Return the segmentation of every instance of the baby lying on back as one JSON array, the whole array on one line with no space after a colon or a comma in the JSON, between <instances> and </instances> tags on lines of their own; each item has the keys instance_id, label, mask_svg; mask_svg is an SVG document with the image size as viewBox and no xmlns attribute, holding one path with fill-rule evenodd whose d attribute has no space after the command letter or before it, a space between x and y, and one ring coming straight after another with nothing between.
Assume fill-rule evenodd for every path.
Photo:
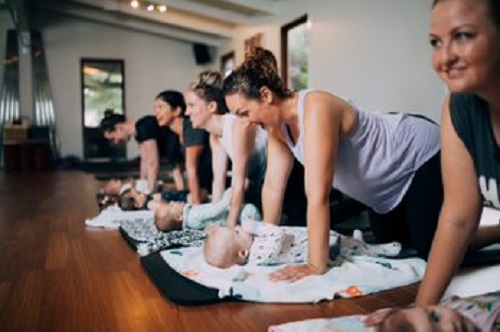
<instances>
[{"instance_id":1,"label":"baby lying on back","mask_svg":"<svg viewBox=\"0 0 500 332\"><path fill-rule=\"evenodd\" d=\"M306 227L296 227L276 226L268 223L245 220L242 225L234 228L216 225L208 229L204 245L204 256L207 264L220 268L228 268L234 265L252 264L257 265L268 265L290 263L305 263L308 259L308 236ZM330 231L330 259L355 255L386 256L398 256L402 246L396 242L386 244L374 245L363 242L361 231L355 231L353 237L344 236L334 231Z\"/></svg>"}]
</instances>

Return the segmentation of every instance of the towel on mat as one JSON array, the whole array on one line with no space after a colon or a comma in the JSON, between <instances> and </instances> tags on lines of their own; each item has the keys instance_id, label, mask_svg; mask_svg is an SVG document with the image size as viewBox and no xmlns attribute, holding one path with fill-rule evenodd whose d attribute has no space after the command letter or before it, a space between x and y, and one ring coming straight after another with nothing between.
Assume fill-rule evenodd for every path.
<instances>
[{"instance_id":1,"label":"towel on mat","mask_svg":"<svg viewBox=\"0 0 500 332\"><path fill-rule=\"evenodd\" d=\"M139 242L137 245L137 251L139 255L144 256L165 249L176 247L189 246L198 247L202 245L205 235L203 231L186 229L184 230L165 232L158 230L152 217L133 220L126 220L121 222L121 229L131 238Z\"/></svg>"},{"instance_id":2,"label":"towel on mat","mask_svg":"<svg viewBox=\"0 0 500 332\"><path fill-rule=\"evenodd\" d=\"M97 227L111 229L118 229L121 223L125 221L130 222L135 222L144 219L148 218L152 219L154 215L152 211L145 210L133 211L123 211L116 205L112 205L101 211L96 217L89 219L85 220L85 224L89 227Z\"/></svg>"},{"instance_id":3,"label":"towel on mat","mask_svg":"<svg viewBox=\"0 0 500 332\"><path fill-rule=\"evenodd\" d=\"M324 275L308 277L293 283L279 282L272 282L268 280L268 274L284 267L286 265L262 266L234 266L228 269L218 269L207 264L204 259L202 248L194 248L190 247L161 251L162 258L175 270L180 274L196 282L205 286L218 289L220 299L229 296L247 301L279 303L300 303L317 302L323 300L330 300L336 297L343 297L348 298L366 295L388 289L406 285L420 281L425 269L425 261L415 258L399 260L359 255L345 258L341 264L332 268Z\"/></svg>"},{"instance_id":4,"label":"towel on mat","mask_svg":"<svg viewBox=\"0 0 500 332\"><path fill-rule=\"evenodd\" d=\"M352 315L343 317L333 318L311 319L302 321L287 323L279 325L270 326L268 330L270 332L301 332L305 331L326 332L365 332L374 331L374 328L368 328L364 326L363 319L367 316L361 315Z\"/></svg>"}]
</instances>

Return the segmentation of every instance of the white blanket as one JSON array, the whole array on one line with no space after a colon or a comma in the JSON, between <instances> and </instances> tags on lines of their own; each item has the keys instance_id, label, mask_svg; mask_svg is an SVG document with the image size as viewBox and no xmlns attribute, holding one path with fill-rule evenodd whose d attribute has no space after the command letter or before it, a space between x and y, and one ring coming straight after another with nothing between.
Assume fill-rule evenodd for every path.
<instances>
[{"instance_id":1,"label":"white blanket","mask_svg":"<svg viewBox=\"0 0 500 332\"><path fill-rule=\"evenodd\" d=\"M119 229L121 222L132 221L139 219L150 218L154 218L154 213L148 210L130 211L122 211L118 206L114 205L108 207L100 212L96 217L89 219L85 220L86 226L90 227L94 227L112 229Z\"/></svg>"},{"instance_id":2,"label":"white blanket","mask_svg":"<svg viewBox=\"0 0 500 332\"><path fill-rule=\"evenodd\" d=\"M302 332L306 331L325 332L366 332L373 331L376 329L365 327L363 323L364 315L352 315L354 316L349 316L327 319L313 319L295 322L272 326L269 327L268 332Z\"/></svg>"},{"instance_id":3,"label":"white blanket","mask_svg":"<svg viewBox=\"0 0 500 332\"><path fill-rule=\"evenodd\" d=\"M460 271L458 275L453 280L445 294L444 298L454 295L465 297L474 296L492 292L500 289L500 265L495 266L467 268ZM364 327L363 321L364 315L355 315L336 318L324 318L299 321L269 327L269 332L288 332L311 331L319 332L324 331L334 331L339 332L350 331L354 332L359 331L370 332L375 330L373 329Z\"/></svg>"},{"instance_id":4,"label":"white blanket","mask_svg":"<svg viewBox=\"0 0 500 332\"><path fill-rule=\"evenodd\" d=\"M500 264L491 266L473 267L462 268L452 281L444 295L443 299L447 298L453 295L464 297L474 296L488 293L500 290ZM326 318L306 320L278 325L268 327L270 331L274 332L323 331L335 331L339 332L348 331L363 331L368 332L374 330L365 327L362 323L363 315L355 315L336 318ZM494 225L499 223L500 217L500 211L484 206L481 218L480 225Z\"/></svg>"},{"instance_id":5,"label":"white blanket","mask_svg":"<svg viewBox=\"0 0 500 332\"><path fill-rule=\"evenodd\" d=\"M235 266L228 269L220 269L210 266L205 262L201 248L184 248L161 251L161 255L167 263L180 274L208 287L219 289L219 297L233 296L247 301L279 303L301 303L318 302L322 300L330 300L336 297L353 297L366 295L384 290L406 285L420 281L424 272L425 264L423 260L415 258L400 260L366 256L354 256L345 261L339 266L333 267L324 275L305 278L294 283L278 282L272 282L268 280L268 274L285 266L284 265L268 266Z\"/></svg>"}]
</instances>

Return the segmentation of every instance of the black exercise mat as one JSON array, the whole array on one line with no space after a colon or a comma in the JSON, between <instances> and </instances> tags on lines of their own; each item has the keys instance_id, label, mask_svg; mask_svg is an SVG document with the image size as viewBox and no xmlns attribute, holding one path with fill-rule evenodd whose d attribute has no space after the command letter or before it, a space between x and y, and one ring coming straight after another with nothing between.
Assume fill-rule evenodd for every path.
<instances>
[{"instance_id":1,"label":"black exercise mat","mask_svg":"<svg viewBox=\"0 0 500 332\"><path fill-rule=\"evenodd\" d=\"M479 251L466 255L462 264L462 266L490 265L492 265L495 263L500 263L500 243L498 244L494 244L484 248Z\"/></svg>"},{"instance_id":2,"label":"black exercise mat","mask_svg":"<svg viewBox=\"0 0 500 332\"><path fill-rule=\"evenodd\" d=\"M170 267L168 263L163 259L160 253L153 254L140 258L141 263L151 279L166 298L176 304L186 306L199 306L238 300L238 299L230 297L221 299L218 295L218 289L206 287L183 276Z\"/></svg>"}]
</instances>

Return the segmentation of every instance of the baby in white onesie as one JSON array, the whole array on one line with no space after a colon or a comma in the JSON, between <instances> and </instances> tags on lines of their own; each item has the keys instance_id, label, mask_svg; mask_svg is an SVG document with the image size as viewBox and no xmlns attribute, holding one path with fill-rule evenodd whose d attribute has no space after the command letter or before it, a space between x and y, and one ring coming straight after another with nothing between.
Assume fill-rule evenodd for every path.
<instances>
[{"instance_id":1,"label":"baby in white onesie","mask_svg":"<svg viewBox=\"0 0 500 332\"><path fill-rule=\"evenodd\" d=\"M268 223L245 220L241 227L230 228L223 226L213 226L208 229L204 245L204 256L208 264L221 268L228 268L234 265L250 264L255 265L267 265L291 263L305 263L308 259L308 236L306 227L296 227L276 226ZM395 256L401 251L401 245L395 242L379 245L371 245L364 242L360 231L355 231L353 237L344 236L334 231L330 231L330 258L334 260L340 257L345 257L353 255L388 256Z\"/></svg>"}]
</instances>

